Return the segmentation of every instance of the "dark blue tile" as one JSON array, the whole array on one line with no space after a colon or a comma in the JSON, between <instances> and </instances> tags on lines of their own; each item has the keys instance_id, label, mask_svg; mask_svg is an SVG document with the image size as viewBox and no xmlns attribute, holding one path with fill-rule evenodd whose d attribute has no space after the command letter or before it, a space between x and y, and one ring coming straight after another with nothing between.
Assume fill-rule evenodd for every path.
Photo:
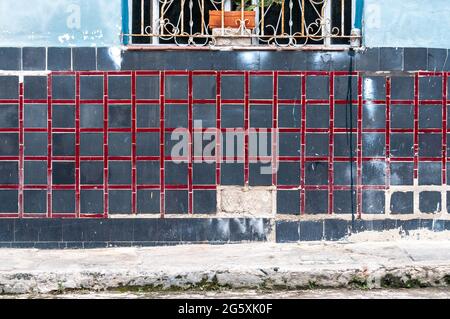
<instances>
[{"instance_id":1,"label":"dark blue tile","mask_svg":"<svg viewBox=\"0 0 450 319\"><path fill-rule=\"evenodd\" d=\"M194 214L213 214L217 212L217 194L215 190L195 190L193 193L193 210Z\"/></svg>"},{"instance_id":2,"label":"dark blue tile","mask_svg":"<svg viewBox=\"0 0 450 319\"><path fill-rule=\"evenodd\" d=\"M332 57L330 53L326 52L322 52L318 51L319 52L305 52L306 56L306 64L307 70L314 71L331 71L332 69Z\"/></svg>"},{"instance_id":3,"label":"dark blue tile","mask_svg":"<svg viewBox=\"0 0 450 319\"><path fill-rule=\"evenodd\" d=\"M428 65L428 52L426 48L405 48L404 51L404 69L405 71L409 71L426 70Z\"/></svg>"},{"instance_id":4,"label":"dark blue tile","mask_svg":"<svg viewBox=\"0 0 450 319\"><path fill-rule=\"evenodd\" d=\"M298 162L279 162L278 164L277 179L277 184L280 185L291 185L293 186L300 185L300 163Z\"/></svg>"},{"instance_id":5,"label":"dark blue tile","mask_svg":"<svg viewBox=\"0 0 450 319\"><path fill-rule=\"evenodd\" d=\"M47 128L47 114L48 106L45 104L24 104L24 128Z\"/></svg>"},{"instance_id":6,"label":"dark blue tile","mask_svg":"<svg viewBox=\"0 0 450 319\"><path fill-rule=\"evenodd\" d=\"M273 77L271 76L265 76L251 75L250 78L250 99L272 99L273 97Z\"/></svg>"},{"instance_id":7,"label":"dark blue tile","mask_svg":"<svg viewBox=\"0 0 450 319\"><path fill-rule=\"evenodd\" d=\"M386 105L380 105L369 103L363 105L363 118L362 120L363 128L374 129L384 129L386 126Z\"/></svg>"},{"instance_id":8,"label":"dark blue tile","mask_svg":"<svg viewBox=\"0 0 450 319\"><path fill-rule=\"evenodd\" d=\"M18 104L0 104L0 128L19 128L19 111Z\"/></svg>"},{"instance_id":9,"label":"dark blue tile","mask_svg":"<svg viewBox=\"0 0 450 319\"><path fill-rule=\"evenodd\" d=\"M236 69L239 70L259 70L260 68L260 53L257 51L242 51L240 52L235 52L236 64Z\"/></svg>"},{"instance_id":10,"label":"dark blue tile","mask_svg":"<svg viewBox=\"0 0 450 319\"><path fill-rule=\"evenodd\" d=\"M103 92L103 87L104 81L103 76L81 76L80 79L80 98L82 99L95 100L102 100L103 98L104 90Z\"/></svg>"},{"instance_id":11,"label":"dark blue tile","mask_svg":"<svg viewBox=\"0 0 450 319\"><path fill-rule=\"evenodd\" d=\"M318 190L306 190L305 193L305 213L308 214L324 214L328 213L328 191Z\"/></svg>"},{"instance_id":12,"label":"dark blue tile","mask_svg":"<svg viewBox=\"0 0 450 319\"><path fill-rule=\"evenodd\" d=\"M132 195L131 191L127 190L110 190L109 193L109 203L108 205L110 214L131 214L132 208Z\"/></svg>"},{"instance_id":13,"label":"dark blue tile","mask_svg":"<svg viewBox=\"0 0 450 319\"><path fill-rule=\"evenodd\" d=\"M413 185L413 171L414 167L413 163L391 163L390 166L391 174L391 179L390 181L391 185Z\"/></svg>"},{"instance_id":14,"label":"dark blue tile","mask_svg":"<svg viewBox=\"0 0 450 319\"><path fill-rule=\"evenodd\" d=\"M385 196L384 191L364 190L362 196L362 212L368 214L384 214L385 210Z\"/></svg>"},{"instance_id":15,"label":"dark blue tile","mask_svg":"<svg viewBox=\"0 0 450 319\"><path fill-rule=\"evenodd\" d=\"M436 191L423 191L419 193L419 208L420 212L425 213L439 213L442 209L442 204L441 193Z\"/></svg>"},{"instance_id":16,"label":"dark blue tile","mask_svg":"<svg viewBox=\"0 0 450 319\"><path fill-rule=\"evenodd\" d=\"M359 71L378 71L380 68L380 49L378 48L369 48L365 50L365 51L357 53L355 58L356 62L356 70Z\"/></svg>"},{"instance_id":17,"label":"dark blue tile","mask_svg":"<svg viewBox=\"0 0 450 319\"><path fill-rule=\"evenodd\" d=\"M272 185L272 167L271 163L261 163L257 162L259 163L250 163L249 166L249 185L252 186L268 186Z\"/></svg>"},{"instance_id":18,"label":"dark blue tile","mask_svg":"<svg viewBox=\"0 0 450 319\"><path fill-rule=\"evenodd\" d=\"M300 241L318 241L323 239L324 222L322 221L300 221L300 226L299 224L300 230Z\"/></svg>"},{"instance_id":19,"label":"dark blue tile","mask_svg":"<svg viewBox=\"0 0 450 319\"><path fill-rule=\"evenodd\" d=\"M345 51L341 52L330 52L332 65L332 70L337 71L346 71L355 70L355 62L354 53L349 51Z\"/></svg>"},{"instance_id":20,"label":"dark blue tile","mask_svg":"<svg viewBox=\"0 0 450 319\"><path fill-rule=\"evenodd\" d=\"M25 76L24 79L24 95L25 99L47 99L47 77L45 76Z\"/></svg>"},{"instance_id":21,"label":"dark blue tile","mask_svg":"<svg viewBox=\"0 0 450 319\"><path fill-rule=\"evenodd\" d=\"M107 242L110 240L110 220L102 219L84 219L79 221L83 228L83 239L86 247L86 243ZM104 243L102 247L107 247Z\"/></svg>"},{"instance_id":22,"label":"dark blue tile","mask_svg":"<svg viewBox=\"0 0 450 319\"><path fill-rule=\"evenodd\" d=\"M159 76L137 76L136 79L136 95L137 99L159 99L160 95L160 81Z\"/></svg>"},{"instance_id":23,"label":"dark blue tile","mask_svg":"<svg viewBox=\"0 0 450 319\"><path fill-rule=\"evenodd\" d=\"M404 62L403 60L404 56L404 49L402 48L392 48L386 47L388 48L380 48L380 70L383 71L402 71Z\"/></svg>"},{"instance_id":24,"label":"dark blue tile","mask_svg":"<svg viewBox=\"0 0 450 319\"><path fill-rule=\"evenodd\" d=\"M277 214L294 214L298 215L300 212L300 190L277 190Z\"/></svg>"},{"instance_id":25,"label":"dark blue tile","mask_svg":"<svg viewBox=\"0 0 450 319\"><path fill-rule=\"evenodd\" d=\"M413 214L414 212L413 192L395 192L391 194L390 205L391 214Z\"/></svg>"},{"instance_id":26,"label":"dark blue tile","mask_svg":"<svg viewBox=\"0 0 450 319\"><path fill-rule=\"evenodd\" d=\"M52 212L55 213L74 214L75 212L75 191L69 190L53 190L52 193Z\"/></svg>"},{"instance_id":27,"label":"dark blue tile","mask_svg":"<svg viewBox=\"0 0 450 319\"><path fill-rule=\"evenodd\" d=\"M108 135L108 139L109 155L112 156L130 156L131 154L131 146L132 142L131 137L132 137L130 133L109 133Z\"/></svg>"},{"instance_id":28,"label":"dark blue tile","mask_svg":"<svg viewBox=\"0 0 450 319\"><path fill-rule=\"evenodd\" d=\"M42 47L24 47L22 50L22 66L24 71L46 70L46 48Z\"/></svg>"},{"instance_id":29,"label":"dark blue tile","mask_svg":"<svg viewBox=\"0 0 450 319\"><path fill-rule=\"evenodd\" d=\"M75 154L75 134L69 133L57 133L53 134L53 155L56 156L74 156Z\"/></svg>"},{"instance_id":30,"label":"dark blue tile","mask_svg":"<svg viewBox=\"0 0 450 319\"><path fill-rule=\"evenodd\" d=\"M222 75L221 80L221 98L224 99L244 99L244 86L245 88L244 80L244 76L236 76Z\"/></svg>"},{"instance_id":31,"label":"dark blue tile","mask_svg":"<svg viewBox=\"0 0 450 319\"><path fill-rule=\"evenodd\" d=\"M166 76L165 81L165 95L166 99L187 99L188 97L188 77L186 76Z\"/></svg>"},{"instance_id":32,"label":"dark blue tile","mask_svg":"<svg viewBox=\"0 0 450 319\"><path fill-rule=\"evenodd\" d=\"M244 106L242 105L222 105L221 110L221 124L222 128L243 128L244 126Z\"/></svg>"},{"instance_id":33,"label":"dark blue tile","mask_svg":"<svg viewBox=\"0 0 450 319\"><path fill-rule=\"evenodd\" d=\"M306 134L306 156L328 156L329 148L329 138L328 134L319 134L310 133Z\"/></svg>"},{"instance_id":34,"label":"dark blue tile","mask_svg":"<svg viewBox=\"0 0 450 319\"><path fill-rule=\"evenodd\" d=\"M23 195L24 201L24 212L30 214L45 214L47 211L47 191L45 190L25 190Z\"/></svg>"},{"instance_id":35,"label":"dark blue tile","mask_svg":"<svg viewBox=\"0 0 450 319\"><path fill-rule=\"evenodd\" d=\"M55 128L75 128L75 106L73 105L53 105L52 108L52 126Z\"/></svg>"},{"instance_id":36,"label":"dark blue tile","mask_svg":"<svg viewBox=\"0 0 450 319\"><path fill-rule=\"evenodd\" d=\"M151 132L149 133L137 133L136 140L136 147L137 155L140 156L159 156L160 152L160 134L158 133Z\"/></svg>"},{"instance_id":37,"label":"dark blue tile","mask_svg":"<svg viewBox=\"0 0 450 319\"><path fill-rule=\"evenodd\" d=\"M144 184L148 185L155 184L159 184L160 180L160 162L158 161L138 161L136 165L137 175L137 183L140 184Z\"/></svg>"},{"instance_id":38,"label":"dark blue tile","mask_svg":"<svg viewBox=\"0 0 450 319\"><path fill-rule=\"evenodd\" d=\"M353 195L352 197L352 192L347 190L338 190L333 192L333 212L336 214L356 214L356 191L353 191Z\"/></svg>"},{"instance_id":39,"label":"dark blue tile","mask_svg":"<svg viewBox=\"0 0 450 319\"><path fill-rule=\"evenodd\" d=\"M63 219L61 220L62 228L62 241L65 242L82 242L83 240L84 223L83 220L79 219ZM79 247L77 248L81 248L83 247Z\"/></svg>"},{"instance_id":40,"label":"dark blue tile","mask_svg":"<svg viewBox=\"0 0 450 319\"><path fill-rule=\"evenodd\" d=\"M25 156L47 156L48 146L48 138L47 133L25 133L25 137L24 150Z\"/></svg>"},{"instance_id":41,"label":"dark blue tile","mask_svg":"<svg viewBox=\"0 0 450 319\"><path fill-rule=\"evenodd\" d=\"M196 99L215 99L216 97L216 76L194 76L193 79L193 98Z\"/></svg>"},{"instance_id":42,"label":"dark blue tile","mask_svg":"<svg viewBox=\"0 0 450 319\"><path fill-rule=\"evenodd\" d=\"M104 206L103 199L104 195L103 190L81 190L80 195L80 212L83 214L100 214L104 212Z\"/></svg>"},{"instance_id":43,"label":"dark blue tile","mask_svg":"<svg viewBox=\"0 0 450 319\"><path fill-rule=\"evenodd\" d=\"M324 221L324 227L325 239L328 240L341 240L346 236L348 235L348 229L349 225L348 221L344 220L336 219L327 219L325 220Z\"/></svg>"},{"instance_id":44,"label":"dark blue tile","mask_svg":"<svg viewBox=\"0 0 450 319\"><path fill-rule=\"evenodd\" d=\"M328 163L326 162L308 162L306 163L305 164L305 184L308 185L328 185Z\"/></svg>"},{"instance_id":45,"label":"dark blue tile","mask_svg":"<svg viewBox=\"0 0 450 319\"><path fill-rule=\"evenodd\" d=\"M1 161L0 164L0 184L4 185L6 184L10 185L13 184L17 184L19 183L18 174L18 162L11 162Z\"/></svg>"},{"instance_id":46,"label":"dark blue tile","mask_svg":"<svg viewBox=\"0 0 450 319\"><path fill-rule=\"evenodd\" d=\"M165 172L165 183L169 185L187 185L188 181L188 167L187 163L178 163L170 161L166 161L164 170ZM156 163L155 165L155 170L156 168Z\"/></svg>"},{"instance_id":47,"label":"dark blue tile","mask_svg":"<svg viewBox=\"0 0 450 319\"><path fill-rule=\"evenodd\" d=\"M137 127L140 128L154 128L159 127L160 123L160 109L159 105L138 105L137 108Z\"/></svg>"},{"instance_id":48,"label":"dark blue tile","mask_svg":"<svg viewBox=\"0 0 450 319\"><path fill-rule=\"evenodd\" d=\"M14 221L16 220L10 219L0 219L0 242L12 242L14 239Z\"/></svg>"},{"instance_id":49,"label":"dark blue tile","mask_svg":"<svg viewBox=\"0 0 450 319\"><path fill-rule=\"evenodd\" d=\"M75 77L73 76L63 76L60 75L56 76L52 76L52 98L55 99L75 99Z\"/></svg>"},{"instance_id":50,"label":"dark blue tile","mask_svg":"<svg viewBox=\"0 0 450 319\"><path fill-rule=\"evenodd\" d=\"M18 156L19 154L19 138L18 134L14 133L0 133L0 156Z\"/></svg>"},{"instance_id":51,"label":"dark blue tile","mask_svg":"<svg viewBox=\"0 0 450 319\"><path fill-rule=\"evenodd\" d=\"M296 242L300 240L300 226L298 221L284 221L280 220L282 221L277 221L275 225L276 227L276 242L279 243L289 243Z\"/></svg>"},{"instance_id":52,"label":"dark blue tile","mask_svg":"<svg viewBox=\"0 0 450 319\"><path fill-rule=\"evenodd\" d=\"M166 105L165 106L165 124L166 128L177 128L181 127L186 128L188 127L188 109L187 105L172 104L168 104Z\"/></svg>"},{"instance_id":53,"label":"dark blue tile","mask_svg":"<svg viewBox=\"0 0 450 319\"><path fill-rule=\"evenodd\" d=\"M428 77L423 77L419 78L419 95L420 99L425 100L442 100L442 93L443 89L442 85L443 85L442 77L434 76L430 76Z\"/></svg>"},{"instance_id":54,"label":"dark blue tile","mask_svg":"<svg viewBox=\"0 0 450 319\"><path fill-rule=\"evenodd\" d=\"M109 219L110 241L115 243L122 242L130 242L134 240L134 232L135 224L141 224L142 219L137 220L135 219L119 218L121 219Z\"/></svg>"},{"instance_id":55,"label":"dark blue tile","mask_svg":"<svg viewBox=\"0 0 450 319\"><path fill-rule=\"evenodd\" d=\"M108 97L111 99L131 99L131 77L129 76L109 76L108 79Z\"/></svg>"},{"instance_id":56,"label":"dark blue tile","mask_svg":"<svg viewBox=\"0 0 450 319\"><path fill-rule=\"evenodd\" d=\"M193 163L193 184L196 185L214 185L216 182L216 164L214 163Z\"/></svg>"},{"instance_id":57,"label":"dark blue tile","mask_svg":"<svg viewBox=\"0 0 450 319\"><path fill-rule=\"evenodd\" d=\"M441 185L442 183L442 176L441 178L442 170L442 164L438 162L419 162L418 172L419 178L419 185Z\"/></svg>"},{"instance_id":58,"label":"dark blue tile","mask_svg":"<svg viewBox=\"0 0 450 319\"><path fill-rule=\"evenodd\" d=\"M111 161L109 162L108 173L109 183L111 184L126 185L131 184L131 162L127 161Z\"/></svg>"},{"instance_id":59,"label":"dark blue tile","mask_svg":"<svg viewBox=\"0 0 450 319\"><path fill-rule=\"evenodd\" d=\"M0 70L21 70L22 51L21 48L11 47L0 47Z\"/></svg>"},{"instance_id":60,"label":"dark blue tile","mask_svg":"<svg viewBox=\"0 0 450 319\"><path fill-rule=\"evenodd\" d=\"M105 71L116 70L120 70L121 66L123 51L115 48L99 47L97 50L97 70Z\"/></svg>"},{"instance_id":61,"label":"dark blue tile","mask_svg":"<svg viewBox=\"0 0 450 319\"><path fill-rule=\"evenodd\" d=\"M169 214L180 214L187 213L188 211L188 191L180 190L167 190L165 196L165 212Z\"/></svg>"},{"instance_id":62,"label":"dark blue tile","mask_svg":"<svg viewBox=\"0 0 450 319\"><path fill-rule=\"evenodd\" d=\"M32 184L37 185L41 184L42 185L47 184L47 161L25 161L24 164L24 183L29 185Z\"/></svg>"},{"instance_id":63,"label":"dark blue tile","mask_svg":"<svg viewBox=\"0 0 450 319\"><path fill-rule=\"evenodd\" d=\"M206 236L209 243L223 243L231 241L230 227L231 219L213 218L208 220L208 224L206 232Z\"/></svg>"},{"instance_id":64,"label":"dark blue tile","mask_svg":"<svg viewBox=\"0 0 450 319\"><path fill-rule=\"evenodd\" d=\"M372 161L363 162L362 167L362 181L363 185L385 185L385 179L386 163L382 161L370 160Z\"/></svg>"},{"instance_id":65,"label":"dark blue tile","mask_svg":"<svg viewBox=\"0 0 450 319\"><path fill-rule=\"evenodd\" d=\"M83 156L102 156L103 154L103 134L101 133L81 133L80 136L80 155Z\"/></svg>"},{"instance_id":66,"label":"dark blue tile","mask_svg":"<svg viewBox=\"0 0 450 319\"><path fill-rule=\"evenodd\" d=\"M158 190L138 190L137 195L137 210L138 214L156 214L160 213L160 191Z\"/></svg>"},{"instance_id":67,"label":"dark blue tile","mask_svg":"<svg viewBox=\"0 0 450 319\"><path fill-rule=\"evenodd\" d=\"M308 76L306 80L306 95L307 99L323 99L328 100L330 95L329 82L329 77L327 76Z\"/></svg>"},{"instance_id":68,"label":"dark blue tile","mask_svg":"<svg viewBox=\"0 0 450 319\"><path fill-rule=\"evenodd\" d=\"M18 99L19 95L19 77L17 76L0 76L0 99Z\"/></svg>"},{"instance_id":69,"label":"dark blue tile","mask_svg":"<svg viewBox=\"0 0 450 319\"><path fill-rule=\"evenodd\" d=\"M427 70L432 71L438 72L441 71L449 71L450 69L450 62L448 58L448 50L446 49L437 49L429 48L428 51L428 65Z\"/></svg>"}]
</instances>

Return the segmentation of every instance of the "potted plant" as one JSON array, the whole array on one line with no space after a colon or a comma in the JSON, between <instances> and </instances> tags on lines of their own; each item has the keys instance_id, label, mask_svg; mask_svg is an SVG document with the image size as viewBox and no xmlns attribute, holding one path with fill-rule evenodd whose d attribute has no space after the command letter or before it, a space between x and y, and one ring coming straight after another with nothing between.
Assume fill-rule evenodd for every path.
<instances>
[{"instance_id":1,"label":"potted plant","mask_svg":"<svg viewBox=\"0 0 450 319\"><path fill-rule=\"evenodd\" d=\"M209 26L211 29L216 28L222 28L222 14L223 16L223 26L226 28L238 28L241 26L242 14L244 14L245 28L250 29L254 29L256 25L256 12L253 10L262 4L261 0L256 1L256 3L252 3L252 0L244 0L243 2L240 0L233 0L236 5L236 10L232 11L227 11L223 12L220 10L209 10ZM266 8L272 5L277 5L282 4L283 0L264 0L263 4ZM244 4L242 7L242 3Z\"/></svg>"}]
</instances>

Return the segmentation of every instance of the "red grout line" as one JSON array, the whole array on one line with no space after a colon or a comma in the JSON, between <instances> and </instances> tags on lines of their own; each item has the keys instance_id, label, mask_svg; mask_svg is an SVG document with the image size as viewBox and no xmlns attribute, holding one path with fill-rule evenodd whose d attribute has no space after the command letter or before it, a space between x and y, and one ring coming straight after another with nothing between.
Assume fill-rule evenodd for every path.
<instances>
[{"instance_id":1,"label":"red grout line","mask_svg":"<svg viewBox=\"0 0 450 319\"><path fill-rule=\"evenodd\" d=\"M244 82L245 80L245 86L244 90L245 94L244 96L245 100L244 111L244 129L245 133L244 150L245 161L244 168L244 181L245 185L248 185L249 179L249 131L249 120L250 106L249 101L250 83L249 72L245 70Z\"/></svg>"},{"instance_id":2,"label":"red grout line","mask_svg":"<svg viewBox=\"0 0 450 319\"><path fill-rule=\"evenodd\" d=\"M220 132L221 132L221 82L222 72L218 70L216 81L216 115L216 188L221 182L221 150L222 144Z\"/></svg>"},{"instance_id":3,"label":"red grout line","mask_svg":"<svg viewBox=\"0 0 450 319\"><path fill-rule=\"evenodd\" d=\"M386 130L385 134L386 144L386 155L385 153L386 161L385 165L386 169L385 180L386 190L387 192L390 188L390 177L391 173L390 168L390 160L391 154L390 149L391 147L390 142L391 126L390 122L391 92L391 79L388 75L386 78L386 108L385 112L386 116ZM387 207L388 211L391 207Z\"/></svg>"},{"instance_id":4,"label":"red grout line","mask_svg":"<svg viewBox=\"0 0 450 319\"><path fill-rule=\"evenodd\" d=\"M306 204L305 197L305 157L306 151L305 153L306 143L306 76L304 73L301 78L302 91L301 116L301 126L300 130L301 138L301 150L300 173L300 215L305 215L305 202Z\"/></svg>"},{"instance_id":5,"label":"red grout line","mask_svg":"<svg viewBox=\"0 0 450 319\"><path fill-rule=\"evenodd\" d=\"M108 159L108 150L109 152L108 145L108 73L104 71L103 76L104 91L103 100L103 151L104 173L103 189L104 193L104 208L103 217L107 218L109 214L109 201L108 178L109 174L108 170L109 166Z\"/></svg>"},{"instance_id":6,"label":"red grout line","mask_svg":"<svg viewBox=\"0 0 450 319\"><path fill-rule=\"evenodd\" d=\"M160 74L160 214L161 218L164 218L165 208L165 185L164 164L165 148L165 130L164 132L165 124L164 118L165 116L165 71L161 71Z\"/></svg>"},{"instance_id":7,"label":"red grout line","mask_svg":"<svg viewBox=\"0 0 450 319\"><path fill-rule=\"evenodd\" d=\"M132 129L131 127L132 135L132 212L133 216L137 214L137 173L136 164L137 150L136 139L137 139L136 135L137 125L136 120L137 122L136 115L137 111L136 106L136 73L134 70L132 73L132 106L131 113Z\"/></svg>"},{"instance_id":8,"label":"red grout line","mask_svg":"<svg viewBox=\"0 0 450 319\"><path fill-rule=\"evenodd\" d=\"M330 92L329 107L329 133L328 131L329 139L329 147L328 170L328 214L332 214L334 209L333 200L334 171L334 162L333 164L334 158L334 76L335 76L334 72L330 72L329 80L330 80L329 88Z\"/></svg>"},{"instance_id":9,"label":"red grout line","mask_svg":"<svg viewBox=\"0 0 450 319\"><path fill-rule=\"evenodd\" d=\"M271 136L272 146L272 157L271 161L272 165L272 185L277 186L277 174L278 164L277 160L278 154L278 105L279 102L278 97L278 86L279 74L276 70L273 75L273 113L272 132Z\"/></svg>"},{"instance_id":10,"label":"red grout line","mask_svg":"<svg viewBox=\"0 0 450 319\"><path fill-rule=\"evenodd\" d=\"M48 183L47 192L47 217L52 219L52 74L50 73L47 78L47 92L48 96L47 105L47 137L48 141L47 154L47 185Z\"/></svg>"},{"instance_id":11,"label":"red grout line","mask_svg":"<svg viewBox=\"0 0 450 319\"><path fill-rule=\"evenodd\" d=\"M414 79L414 179L418 179L418 172L419 140L419 77L417 73L416 72Z\"/></svg>"},{"instance_id":12,"label":"red grout line","mask_svg":"<svg viewBox=\"0 0 450 319\"><path fill-rule=\"evenodd\" d=\"M19 164L19 187L18 202L18 206L19 218L22 218L24 214L24 194L23 190L24 186L24 85L22 81L19 85Z\"/></svg>"},{"instance_id":13,"label":"red grout line","mask_svg":"<svg viewBox=\"0 0 450 319\"><path fill-rule=\"evenodd\" d=\"M357 192L357 213L359 219L362 214L362 118L363 106L362 101L363 103L362 90L362 75L358 71L358 90L357 121L357 127L358 125L357 134L357 182L356 186ZM351 107L353 112L353 104Z\"/></svg>"},{"instance_id":14,"label":"red grout line","mask_svg":"<svg viewBox=\"0 0 450 319\"><path fill-rule=\"evenodd\" d=\"M193 140L193 81L193 75L192 71L189 71L188 76L188 129L189 135L188 148L189 152L188 169L188 214L193 214L193 190L192 186L193 172L192 174L193 167L192 165L194 149Z\"/></svg>"},{"instance_id":15,"label":"red grout line","mask_svg":"<svg viewBox=\"0 0 450 319\"><path fill-rule=\"evenodd\" d=\"M76 129L75 138L75 180L76 184L75 197L75 213L78 218L80 215L80 75L78 72L76 75L76 93L75 116L75 131Z\"/></svg>"},{"instance_id":16,"label":"red grout line","mask_svg":"<svg viewBox=\"0 0 450 319\"><path fill-rule=\"evenodd\" d=\"M443 96L442 103L442 184L445 185L447 184L447 166L446 168L447 162L447 93L448 77L444 73L443 77L443 81L442 96ZM448 205L450 203L447 203L447 207Z\"/></svg>"}]
</instances>

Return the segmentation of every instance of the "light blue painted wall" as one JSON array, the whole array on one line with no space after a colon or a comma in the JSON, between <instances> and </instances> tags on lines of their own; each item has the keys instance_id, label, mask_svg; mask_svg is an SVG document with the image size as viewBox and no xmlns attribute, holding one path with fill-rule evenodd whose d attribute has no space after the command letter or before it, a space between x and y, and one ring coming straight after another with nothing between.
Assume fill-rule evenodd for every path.
<instances>
[{"instance_id":1,"label":"light blue painted wall","mask_svg":"<svg viewBox=\"0 0 450 319\"><path fill-rule=\"evenodd\" d=\"M121 15L121 0L0 0L0 46L115 46L120 45ZM368 47L425 47L450 48L450 0L365 0L364 19L364 44Z\"/></svg>"},{"instance_id":2,"label":"light blue painted wall","mask_svg":"<svg viewBox=\"0 0 450 319\"><path fill-rule=\"evenodd\" d=\"M364 38L365 46L370 47L419 47L450 48L450 0L365 0L364 21Z\"/></svg>"},{"instance_id":3,"label":"light blue painted wall","mask_svg":"<svg viewBox=\"0 0 450 319\"><path fill-rule=\"evenodd\" d=\"M121 0L0 0L0 46L111 46L120 45L121 15Z\"/></svg>"}]
</instances>

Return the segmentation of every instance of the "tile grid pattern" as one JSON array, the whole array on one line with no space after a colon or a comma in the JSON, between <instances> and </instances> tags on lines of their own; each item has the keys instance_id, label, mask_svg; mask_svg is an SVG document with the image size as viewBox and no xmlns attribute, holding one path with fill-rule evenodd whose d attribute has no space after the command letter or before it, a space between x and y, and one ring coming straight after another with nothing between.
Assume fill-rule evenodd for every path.
<instances>
[{"instance_id":1,"label":"tile grid pattern","mask_svg":"<svg viewBox=\"0 0 450 319\"><path fill-rule=\"evenodd\" d=\"M351 133L356 135L356 211L358 215L369 213L396 213L395 202L385 193L405 191L413 193L414 202L420 203L420 212L446 211L447 184L447 96L448 72L414 72L412 77L398 76L376 77L383 80L384 96L370 97L366 94L365 77L360 73L313 71L148 71L81 72L61 71L52 73L43 79L47 85L46 98L27 92L27 82L18 84L16 97L1 99L0 106L5 108L0 120L2 180L0 184L3 199L17 191L16 207L3 200L0 217L107 217L111 213L142 213L148 199L159 203L152 213L196 213L207 192L215 192L218 185L277 186L280 205L296 201L298 208L279 208L278 213L328 214L350 211L338 208L342 194L349 200L350 185L339 174L350 161L349 153L342 154L337 139L348 135L349 129L338 122L343 107L348 117L348 103L357 108L356 126ZM251 128L268 128L272 133L278 128L281 137L279 141L272 138L270 158L274 163L276 146L280 146L279 171L273 166L269 183L256 179L258 172L251 170L255 156L249 150L249 134L244 134L244 149L231 157L244 159L243 166L230 163L231 171L225 172L218 159L230 157L217 151L214 157L214 183L196 183L195 141L189 138L186 171L174 172L170 162L175 159L167 153L168 137L176 128L173 118L179 121L183 107L186 111L186 127L189 133L197 132L192 122L209 108L216 112L212 123L223 133L229 125L223 121L233 121L242 113L242 123L233 125L245 130ZM47 104L46 127L25 126L30 108ZM27 153L27 136L47 134L46 153ZM46 182L27 182L27 175L31 173L27 164L47 163ZM98 105L102 106L103 125L86 125L83 110ZM102 154L83 153L83 137L90 139L96 134L102 135ZM404 127L394 125L394 107L405 111L413 107L413 125ZM160 85L155 97L139 96L138 82L148 77ZM83 96L82 81L97 78L104 84L99 96ZM159 107L159 126L138 124L146 118L139 115L139 109ZM138 139L146 134L159 134L158 153L146 152ZM412 164L413 182L393 182L398 174L398 164ZM102 163L102 180L90 181L83 167L92 163ZM143 177L150 162L158 163L160 177L149 182ZM356 83L356 94L347 102L341 82L347 80ZM30 208L30 199L40 198L46 192L46 210L37 212ZM411 155L405 142L399 144L393 141L400 135L413 135ZM240 84L228 84L243 78L242 96L232 96ZM373 122L374 114L384 108L384 121ZM440 173L439 183L427 180L427 175L435 176L434 169ZM210 82L212 90L195 83L201 78ZM17 106L17 115L10 115L6 110L12 105ZM293 120L300 108L299 122L293 125L285 123ZM73 124L63 124L73 109ZM440 105L441 110L437 125L433 120ZM103 200L100 206L96 195L99 191ZM216 195L208 212L213 213ZM328 116L325 126L321 122L326 112ZM242 110L227 117L229 110ZM286 93L284 80L292 90ZM422 191L413 190L413 186L420 186ZM260 113L270 109L271 115ZM319 150L325 144L327 151ZM216 140L218 146L224 141ZM114 146L119 137L119 146Z\"/></svg>"}]
</instances>

